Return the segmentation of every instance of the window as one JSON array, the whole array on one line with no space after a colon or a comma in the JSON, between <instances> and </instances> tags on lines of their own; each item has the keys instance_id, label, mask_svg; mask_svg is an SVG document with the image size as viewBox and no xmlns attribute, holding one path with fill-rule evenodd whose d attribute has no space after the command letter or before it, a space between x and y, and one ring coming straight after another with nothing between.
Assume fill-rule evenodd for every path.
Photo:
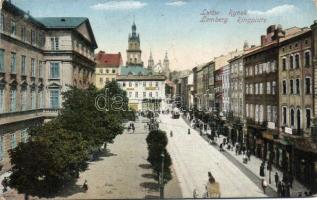
<instances>
[{"instance_id":1,"label":"window","mask_svg":"<svg viewBox=\"0 0 317 200\"><path fill-rule=\"evenodd\" d=\"M3 136L0 136L0 160L3 160L4 152L4 145Z\"/></svg>"},{"instance_id":2,"label":"window","mask_svg":"<svg viewBox=\"0 0 317 200\"><path fill-rule=\"evenodd\" d=\"M109 69L106 69L106 73L108 74L109 73Z\"/></svg>"},{"instance_id":3,"label":"window","mask_svg":"<svg viewBox=\"0 0 317 200\"><path fill-rule=\"evenodd\" d=\"M11 143L11 149L14 149L16 146L17 145L16 140L16 135L17 134L13 133L11 135L11 141L10 139Z\"/></svg>"},{"instance_id":4,"label":"window","mask_svg":"<svg viewBox=\"0 0 317 200\"><path fill-rule=\"evenodd\" d=\"M133 97L132 96L132 92L129 92L129 98Z\"/></svg>"},{"instance_id":5,"label":"window","mask_svg":"<svg viewBox=\"0 0 317 200\"><path fill-rule=\"evenodd\" d=\"M152 98L152 92L149 92L149 97Z\"/></svg>"},{"instance_id":6,"label":"window","mask_svg":"<svg viewBox=\"0 0 317 200\"><path fill-rule=\"evenodd\" d=\"M287 91L286 80L283 80L282 83L282 89L283 95L286 95Z\"/></svg>"},{"instance_id":7,"label":"window","mask_svg":"<svg viewBox=\"0 0 317 200\"><path fill-rule=\"evenodd\" d=\"M305 94L311 94L311 78L310 77L306 77L305 80Z\"/></svg>"},{"instance_id":8,"label":"window","mask_svg":"<svg viewBox=\"0 0 317 200\"><path fill-rule=\"evenodd\" d=\"M271 117L271 106L269 105L267 105L267 121L270 122L271 122L272 118Z\"/></svg>"},{"instance_id":9,"label":"window","mask_svg":"<svg viewBox=\"0 0 317 200\"><path fill-rule=\"evenodd\" d=\"M294 89L293 84L294 86L294 81L292 80L290 80L290 94L294 94Z\"/></svg>"},{"instance_id":10,"label":"window","mask_svg":"<svg viewBox=\"0 0 317 200\"><path fill-rule=\"evenodd\" d=\"M246 84L246 94L249 94L249 86L250 85Z\"/></svg>"},{"instance_id":11,"label":"window","mask_svg":"<svg viewBox=\"0 0 317 200\"><path fill-rule=\"evenodd\" d=\"M51 37L51 50L59 50L59 38L57 37Z\"/></svg>"},{"instance_id":12,"label":"window","mask_svg":"<svg viewBox=\"0 0 317 200\"><path fill-rule=\"evenodd\" d=\"M0 88L0 113L3 113L4 111L4 88Z\"/></svg>"},{"instance_id":13,"label":"window","mask_svg":"<svg viewBox=\"0 0 317 200\"><path fill-rule=\"evenodd\" d=\"M32 45L35 44L36 38L36 34L34 30L31 30L31 43ZM58 50L58 47L55 46L55 50ZM52 50L54 50L53 48Z\"/></svg>"},{"instance_id":14,"label":"window","mask_svg":"<svg viewBox=\"0 0 317 200\"><path fill-rule=\"evenodd\" d=\"M10 112L15 112L16 110L16 89L11 89L10 94Z\"/></svg>"},{"instance_id":15,"label":"window","mask_svg":"<svg viewBox=\"0 0 317 200\"><path fill-rule=\"evenodd\" d=\"M296 54L295 57L295 67L298 68L300 67L300 61L299 56L300 58L299 54Z\"/></svg>"},{"instance_id":16,"label":"window","mask_svg":"<svg viewBox=\"0 0 317 200\"><path fill-rule=\"evenodd\" d=\"M29 137L28 134L27 129L25 129L21 131L21 142L26 143L27 142Z\"/></svg>"},{"instance_id":17,"label":"window","mask_svg":"<svg viewBox=\"0 0 317 200\"><path fill-rule=\"evenodd\" d=\"M135 92L135 98L138 98L138 92Z\"/></svg>"},{"instance_id":18,"label":"window","mask_svg":"<svg viewBox=\"0 0 317 200\"><path fill-rule=\"evenodd\" d=\"M11 73L15 74L16 72L16 53L12 52L11 55L11 66L10 64L11 68Z\"/></svg>"},{"instance_id":19,"label":"window","mask_svg":"<svg viewBox=\"0 0 317 200\"><path fill-rule=\"evenodd\" d=\"M310 109L306 109L306 128L311 128L311 110Z\"/></svg>"},{"instance_id":20,"label":"window","mask_svg":"<svg viewBox=\"0 0 317 200\"><path fill-rule=\"evenodd\" d=\"M305 52L305 67L309 67L310 65L311 60L310 51L306 51L308 52Z\"/></svg>"},{"instance_id":21,"label":"window","mask_svg":"<svg viewBox=\"0 0 317 200\"><path fill-rule=\"evenodd\" d=\"M11 33L10 31L11 35L16 36L16 22L12 20L11 23Z\"/></svg>"},{"instance_id":22,"label":"window","mask_svg":"<svg viewBox=\"0 0 317 200\"><path fill-rule=\"evenodd\" d=\"M155 85L157 88L158 86L158 82L156 80Z\"/></svg>"},{"instance_id":23,"label":"window","mask_svg":"<svg viewBox=\"0 0 317 200\"><path fill-rule=\"evenodd\" d=\"M99 71L102 75L103 72L103 69L99 69Z\"/></svg>"},{"instance_id":24,"label":"window","mask_svg":"<svg viewBox=\"0 0 317 200\"><path fill-rule=\"evenodd\" d=\"M31 93L31 108L32 110L36 109L36 95L35 90L32 90Z\"/></svg>"},{"instance_id":25,"label":"window","mask_svg":"<svg viewBox=\"0 0 317 200\"><path fill-rule=\"evenodd\" d=\"M287 108L285 107L282 108L283 120L282 118L283 125L286 125L287 123Z\"/></svg>"},{"instance_id":26,"label":"window","mask_svg":"<svg viewBox=\"0 0 317 200\"><path fill-rule=\"evenodd\" d=\"M21 29L21 39L24 41L26 41L26 28L23 26Z\"/></svg>"},{"instance_id":27,"label":"window","mask_svg":"<svg viewBox=\"0 0 317 200\"><path fill-rule=\"evenodd\" d=\"M59 108L59 93L60 93L58 89L54 89L50 90L50 107L55 109Z\"/></svg>"},{"instance_id":28,"label":"window","mask_svg":"<svg viewBox=\"0 0 317 200\"><path fill-rule=\"evenodd\" d=\"M126 83L124 81L123 84L122 84L124 88L126 85Z\"/></svg>"},{"instance_id":29,"label":"window","mask_svg":"<svg viewBox=\"0 0 317 200\"><path fill-rule=\"evenodd\" d=\"M3 31L4 31L4 16L2 13L0 16L0 30Z\"/></svg>"},{"instance_id":30,"label":"window","mask_svg":"<svg viewBox=\"0 0 317 200\"><path fill-rule=\"evenodd\" d=\"M2 49L0 49L0 72L4 72L4 50Z\"/></svg>"},{"instance_id":31,"label":"window","mask_svg":"<svg viewBox=\"0 0 317 200\"><path fill-rule=\"evenodd\" d=\"M132 82L130 80L129 85L129 87L132 87Z\"/></svg>"},{"instance_id":32,"label":"window","mask_svg":"<svg viewBox=\"0 0 317 200\"><path fill-rule=\"evenodd\" d=\"M116 72L115 68L114 70L113 68L112 73L115 74Z\"/></svg>"},{"instance_id":33,"label":"window","mask_svg":"<svg viewBox=\"0 0 317 200\"><path fill-rule=\"evenodd\" d=\"M43 90L39 90L41 91L38 91L39 101L39 108L44 108L44 99Z\"/></svg>"},{"instance_id":34,"label":"window","mask_svg":"<svg viewBox=\"0 0 317 200\"><path fill-rule=\"evenodd\" d=\"M27 109L27 91L25 87L23 90L22 88L21 95L21 110L24 111Z\"/></svg>"},{"instance_id":35,"label":"window","mask_svg":"<svg viewBox=\"0 0 317 200\"><path fill-rule=\"evenodd\" d=\"M143 98L146 98L146 92L143 92Z\"/></svg>"},{"instance_id":36,"label":"window","mask_svg":"<svg viewBox=\"0 0 317 200\"><path fill-rule=\"evenodd\" d=\"M255 86L255 94L258 94L258 83L256 83Z\"/></svg>"},{"instance_id":37,"label":"window","mask_svg":"<svg viewBox=\"0 0 317 200\"><path fill-rule=\"evenodd\" d=\"M294 120L295 116L294 109L291 109L290 114L290 123L291 127L294 127Z\"/></svg>"},{"instance_id":38,"label":"window","mask_svg":"<svg viewBox=\"0 0 317 200\"><path fill-rule=\"evenodd\" d=\"M143 86L146 87L146 83L147 82L143 81Z\"/></svg>"},{"instance_id":39,"label":"window","mask_svg":"<svg viewBox=\"0 0 317 200\"><path fill-rule=\"evenodd\" d=\"M35 59L33 58L31 58L31 76L34 77L35 77Z\"/></svg>"},{"instance_id":40,"label":"window","mask_svg":"<svg viewBox=\"0 0 317 200\"><path fill-rule=\"evenodd\" d=\"M299 79L296 79L296 94L299 95L300 95L300 83Z\"/></svg>"},{"instance_id":41,"label":"window","mask_svg":"<svg viewBox=\"0 0 317 200\"><path fill-rule=\"evenodd\" d=\"M158 92L156 92L156 97L158 97Z\"/></svg>"},{"instance_id":42,"label":"window","mask_svg":"<svg viewBox=\"0 0 317 200\"><path fill-rule=\"evenodd\" d=\"M53 62L51 63L50 64L50 78L54 79L58 79L60 76L60 68L59 63L55 63Z\"/></svg>"},{"instance_id":43,"label":"window","mask_svg":"<svg viewBox=\"0 0 317 200\"><path fill-rule=\"evenodd\" d=\"M152 82L149 82L149 86L152 87Z\"/></svg>"},{"instance_id":44,"label":"window","mask_svg":"<svg viewBox=\"0 0 317 200\"><path fill-rule=\"evenodd\" d=\"M138 87L138 82L136 80L135 85L135 87Z\"/></svg>"},{"instance_id":45,"label":"window","mask_svg":"<svg viewBox=\"0 0 317 200\"><path fill-rule=\"evenodd\" d=\"M269 82L267 82L267 94L271 94L271 83Z\"/></svg>"},{"instance_id":46,"label":"window","mask_svg":"<svg viewBox=\"0 0 317 200\"><path fill-rule=\"evenodd\" d=\"M103 78L101 76L99 81L101 82L99 83L103 83Z\"/></svg>"},{"instance_id":47,"label":"window","mask_svg":"<svg viewBox=\"0 0 317 200\"><path fill-rule=\"evenodd\" d=\"M274 80L272 83L272 91L271 91L273 95L276 94L276 82Z\"/></svg>"},{"instance_id":48,"label":"window","mask_svg":"<svg viewBox=\"0 0 317 200\"><path fill-rule=\"evenodd\" d=\"M26 56L22 55L21 58L21 73L22 75L26 75Z\"/></svg>"},{"instance_id":49,"label":"window","mask_svg":"<svg viewBox=\"0 0 317 200\"><path fill-rule=\"evenodd\" d=\"M290 65L290 69L293 69L294 67L294 56L292 55L290 55L290 63L289 61Z\"/></svg>"},{"instance_id":50,"label":"window","mask_svg":"<svg viewBox=\"0 0 317 200\"><path fill-rule=\"evenodd\" d=\"M38 64L39 68L38 69L39 73L39 77L42 78L43 78L44 72L43 62L41 61L39 61L39 66Z\"/></svg>"},{"instance_id":51,"label":"window","mask_svg":"<svg viewBox=\"0 0 317 200\"><path fill-rule=\"evenodd\" d=\"M282 70L285 71L287 67L286 66L286 58L283 58L282 61Z\"/></svg>"}]
</instances>

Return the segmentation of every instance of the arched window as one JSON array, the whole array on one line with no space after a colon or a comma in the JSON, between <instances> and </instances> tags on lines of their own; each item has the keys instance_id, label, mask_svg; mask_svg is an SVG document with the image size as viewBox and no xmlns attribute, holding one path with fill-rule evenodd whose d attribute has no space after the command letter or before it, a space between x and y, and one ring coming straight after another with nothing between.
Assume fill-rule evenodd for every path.
<instances>
[{"instance_id":1,"label":"arched window","mask_svg":"<svg viewBox=\"0 0 317 200\"><path fill-rule=\"evenodd\" d=\"M294 109L291 109L290 114L290 123L291 127L294 127L294 116L295 118L294 114L295 116Z\"/></svg>"},{"instance_id":2,"label":"arched window","mask_svg":"<svg viewBox=\"0 0 317 200\"><path fill-rule=\"evenodd\" d=\"M301 114L300 109L297 109L297 129L301 129Z\"/></svg>"}]
</instances>

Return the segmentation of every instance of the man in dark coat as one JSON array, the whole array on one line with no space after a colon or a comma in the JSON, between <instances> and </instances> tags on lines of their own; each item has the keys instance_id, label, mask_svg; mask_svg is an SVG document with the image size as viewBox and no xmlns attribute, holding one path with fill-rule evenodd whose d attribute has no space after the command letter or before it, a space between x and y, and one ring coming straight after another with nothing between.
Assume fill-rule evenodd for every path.
<instances>
[{"instance_id":1,"label":"man in dark coat","mask_svg":"<svg viewBox=\"0 0 317 200\"><path fill-rule=\"evenodd\" d=\"M263 162L260 167L260 176L263 177L265 176L264 171L264 167Z\"/></svg>"},{"instance_id":2,"label":"man in dark coat","mask_svg":"<svg viewBox=\"0 0 317 200\"><path fill-rule=\"evenodd\" d=\"M277 187L278 187L279 180L279 176L277 172L276 172L274 177L275 177L276 188Z\"/></svg>"},{"instance_id":3,"label":"man in dark coat","mask_svg":"<svg viewBox=\"0 0 317 200\"><path fill-rule=\"evenodd\" d=\"M282 183L279 181L277 184L277 193L278 197L281 197L282 195Z\"/></svg>"}]
</instances>

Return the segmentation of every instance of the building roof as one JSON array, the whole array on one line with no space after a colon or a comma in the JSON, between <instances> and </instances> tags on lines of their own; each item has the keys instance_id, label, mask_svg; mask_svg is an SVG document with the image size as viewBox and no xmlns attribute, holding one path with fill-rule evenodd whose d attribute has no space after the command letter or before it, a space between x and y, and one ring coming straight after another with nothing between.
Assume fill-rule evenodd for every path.
<instances>
[{"instance_id":1,"label":"building roof","mask_svg":"<svg viewBox=\"0 0 317 200\"><path fill-rule=\"evenodd\" d=\"M137 66L122 66L120 70L120 74L123 75L148 75L150 72L150 70L141 66L135 65Z\"/></svg>"},{"instance_id":2,"label":"building roof","mask_svg":"<svg viewBox=\"0 0 317 200\"><path fill-rule=\"evenodd\" d=\"M134 81L139 80L137 81L145 80L152 81L150 80L155 81L165 81L166 79L167 78L163 75L145 75L147 76L139 75L118 75L116 79L117 79L117 81L131 80Z\"/></svg>"},{"instance_id":3,"label":"building roof","mask_svg":"<svg viewBox=\"0 0 317 200\"><path fill-rule=\"evenodd\" d=\"M37 17L36 19L48 28L76 28L87 20L89 19L85 17Z\"/></svg>"},{"instance_id":4,"label":"building roof","mask_svg":"<svg viewBox=\"0 0 317 200\"><path fill-rule=\"evenodd\" d=\"M98 54L96 54L95 58L98 65L97 67L99 68L108 67L120 67L122 64L122 59L121 54L120 52L116 54L112 54L106 53L103 51L99 51Z\"/></svg>"}]
</instances>

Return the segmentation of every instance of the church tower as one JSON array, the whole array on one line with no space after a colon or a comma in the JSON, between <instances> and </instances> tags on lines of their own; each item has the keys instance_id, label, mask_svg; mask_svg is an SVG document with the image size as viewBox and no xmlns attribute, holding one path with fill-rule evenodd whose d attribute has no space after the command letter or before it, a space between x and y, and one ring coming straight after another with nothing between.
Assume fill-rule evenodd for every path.
<instances>
[{"instance_id":1,"label":"church tower","mask_svg":"<svg viewBox=\"0 0 317 200\"><path fill-rule=\"evenodd\" d=\"M143 63L141 59L141 54L142 52L140 48L140 41L139 34L136 33L136 26L134 21L133 23L132 28L132 32L133 33L129 34L128 43L127 56L127 60L126 65L129 66L142 66L143 68Z\"/></svg>"},{"instance_id":2,"label":"church tower","mask_svg":"<svg viewBox=\"0 0 317 200\"><path fill-rule=\"evenodd\" d=\"M152 56L152 52L150 50L150 56L148 62L148 68L149 70L153 70L154 65L154 61Z\"/></svg>"},{"instance_id":3,"label":"church tower","mask_svg":"<svg viewBox=\"0 0 317 200\"><path fill-rule=\"evenodd\" d=\"M168 77L170 72L169 65L169 61L167 53L167 52L166 50L165 57L163 63L163 70L164 74Z\"/></svg>"}]
</instances>

